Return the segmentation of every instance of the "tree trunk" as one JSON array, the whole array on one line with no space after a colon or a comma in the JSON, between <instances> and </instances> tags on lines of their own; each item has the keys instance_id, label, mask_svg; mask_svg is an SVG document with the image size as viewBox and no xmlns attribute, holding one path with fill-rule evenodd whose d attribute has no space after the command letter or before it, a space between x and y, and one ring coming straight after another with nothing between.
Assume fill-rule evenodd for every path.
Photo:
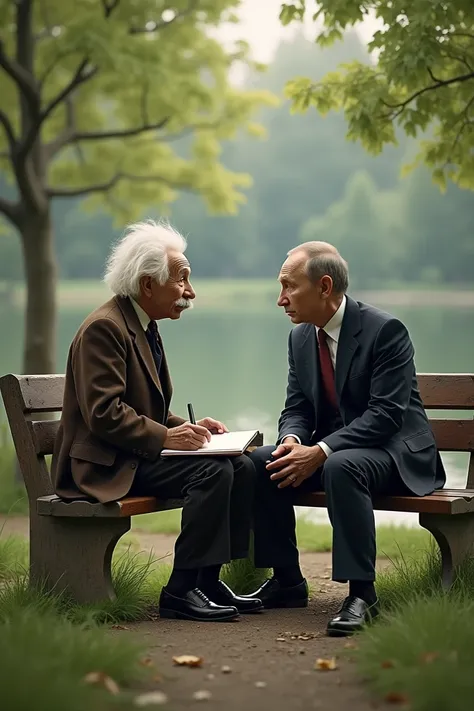
<instances>
[{"instance_id":1,"label":"tree trunk","mask_svg":"<svg viewBox=\"0 0 474 711\"><path fill-rule=\"evenodd\" d=\"M22 228L22 237L27 294L23 366L23 374L38 374L55 373L56 343L56 300L57 268L54 250L51 216L49 209L45 213L29 215Z\"/></svg>"}]
</instances>

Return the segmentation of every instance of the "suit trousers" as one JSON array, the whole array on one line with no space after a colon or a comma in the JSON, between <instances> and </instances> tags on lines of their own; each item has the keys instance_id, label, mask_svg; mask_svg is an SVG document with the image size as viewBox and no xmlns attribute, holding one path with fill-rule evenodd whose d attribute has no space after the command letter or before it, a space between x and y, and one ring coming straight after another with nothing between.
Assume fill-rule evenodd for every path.
<instances>
[{"instance_id":1,"label":"suit trousers","mask_svg":"<svg viewBox=\"0 0 474 711\"><path fill-rule=\"evenodd\" d=\"M162 499L179 498L184 499L181 522L181 531L175 544L175 567L181 569L195 569L222 564L238 558L246 558L248 554L254 495L255 472L253 462L245 455L230 458L218 457L178 456L160 458L153 462L144 462L139 465L129 496L155 496Z\"/></svg>"},{"instance_id":2,"label":"suit trousers","mask_svg":"<svg viewBox=\"0 0 474 711\"><path fill-rule=\"evenodd\" d=\"M278 490L278 481L272 481L265 465L275 447L265 446L254 450L251 457L255 465L256 477L254 531L255 563L257 567L282 567L299 565L294 505L296 497L304 492L325 491L329 517L333 528L332 579L341 583L350 580L375 581L375 569L376 547L374 514L372 496L403 494L410 495L388 453L380 449L354 449L339 451L330 455L322 467L298 487L289 486Z\"/></svg>"}]
</instances>

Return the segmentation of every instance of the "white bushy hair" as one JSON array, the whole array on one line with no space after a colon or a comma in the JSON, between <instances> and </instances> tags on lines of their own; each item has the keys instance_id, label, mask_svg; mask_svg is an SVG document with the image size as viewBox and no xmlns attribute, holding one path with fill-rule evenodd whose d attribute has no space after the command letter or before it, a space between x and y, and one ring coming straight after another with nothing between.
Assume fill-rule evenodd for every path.
<instances>
[{"instance_id":1,"label":"white bushy hair","mask_svg":"<svg viewBox=\"0 0 474 711\"><path fill-rule=\"evenodd\" d=\"M168 250L175 250L183 254L187 246L186 239L168 223L159 221L149 220L129 225L122 236L114 246L107 260L104 277L104 281L115 294L126 297L138 297L140 293L140 279L144 276L151 276L160 284L165 284L169 277L168 256Z\"/></svg>"}]
</instances>

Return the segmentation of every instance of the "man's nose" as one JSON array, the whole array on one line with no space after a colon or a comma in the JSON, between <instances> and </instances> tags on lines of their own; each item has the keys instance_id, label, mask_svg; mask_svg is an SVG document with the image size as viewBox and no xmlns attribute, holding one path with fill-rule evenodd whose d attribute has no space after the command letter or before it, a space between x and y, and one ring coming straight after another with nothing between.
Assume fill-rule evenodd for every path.
<instances>
[{"instance_id":1,"label":"man's nose","mask_svg":"<svg viewBox=\"0 0 474 711\"><path fill-rule=\"evenodd\" d=\"M194 299L195 297L195 293L194 289L190 283L188 283L188 284L185 291L185 297L189 299Z\"/></svg>"},{"instance_id":2,"label":"man's nose","mask_svg":"<svg viewBox=\"0 0 474 711\"><path fill-rule=\"evenodd\" d=\"M282 291L279 296L277 301L277 305L279 306L283 306L288 304L288 300L285 294Z\"/></svg>"}]
</instances>

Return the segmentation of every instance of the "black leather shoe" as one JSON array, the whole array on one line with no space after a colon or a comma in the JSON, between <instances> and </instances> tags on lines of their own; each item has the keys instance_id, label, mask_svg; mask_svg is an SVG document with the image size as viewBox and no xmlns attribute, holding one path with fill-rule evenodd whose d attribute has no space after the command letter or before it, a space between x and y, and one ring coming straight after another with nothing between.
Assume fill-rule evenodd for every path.
<instances>
[{"instance_id":1,"label":"black leather shoe","mask_svg":"<svg viewBox=\"0 0 474 711\"><path fill-rule=\"evenodd\" d=\"M212 589L205 588L204 591L207 596L216 604L226 606L233 606L241 613L258 613L263 611L263 605L260 599L256 597L246 597L236 595L223 581L219 580L216 586Z\"/></svg>"},{"instance_id":2,"label":"black leather shoe","mask_svg":"<svg viewBox=\"0 0 474 711\"><path fill-rule=\"evenodd\" d=\"M257 590L245 598L259 599L263 605L265 609L282 608L296 608L307 607L308 603L308 590L307 583L305 579L296 586L286 587L282 587L276 578L272 577L264 582L262 586Z\"/></svg>"},{"instance_id":3,"label":"black leather shoe","mask_svg":"<svg viewBox=\"0 0 474 711\"><path fill-rule=\"evenodd\" d=\"M202 591L196 588L188 592L182 597L178 597L172 594L163 588L160 598L159 608L160 618L184 619L204 622L209 621L229 621L238 618L239 614L236 608L228 605L224 606L218 605L210 601Z\"/></svg>"},{"instance_id":4,"label":"black leather shoe","mask_svg":"<svg viewBox=\"0 0 474 711\"><path fill-rule=\"evenodd\" d=\"M370 605L360 598L353 596L347 596L340 609L332 620L328 621L327 630L328 636L348 636L360 630L364 625L368 623L377 616L378 612L377 602L372 605Z\"/></svg>"}]
</instances>

